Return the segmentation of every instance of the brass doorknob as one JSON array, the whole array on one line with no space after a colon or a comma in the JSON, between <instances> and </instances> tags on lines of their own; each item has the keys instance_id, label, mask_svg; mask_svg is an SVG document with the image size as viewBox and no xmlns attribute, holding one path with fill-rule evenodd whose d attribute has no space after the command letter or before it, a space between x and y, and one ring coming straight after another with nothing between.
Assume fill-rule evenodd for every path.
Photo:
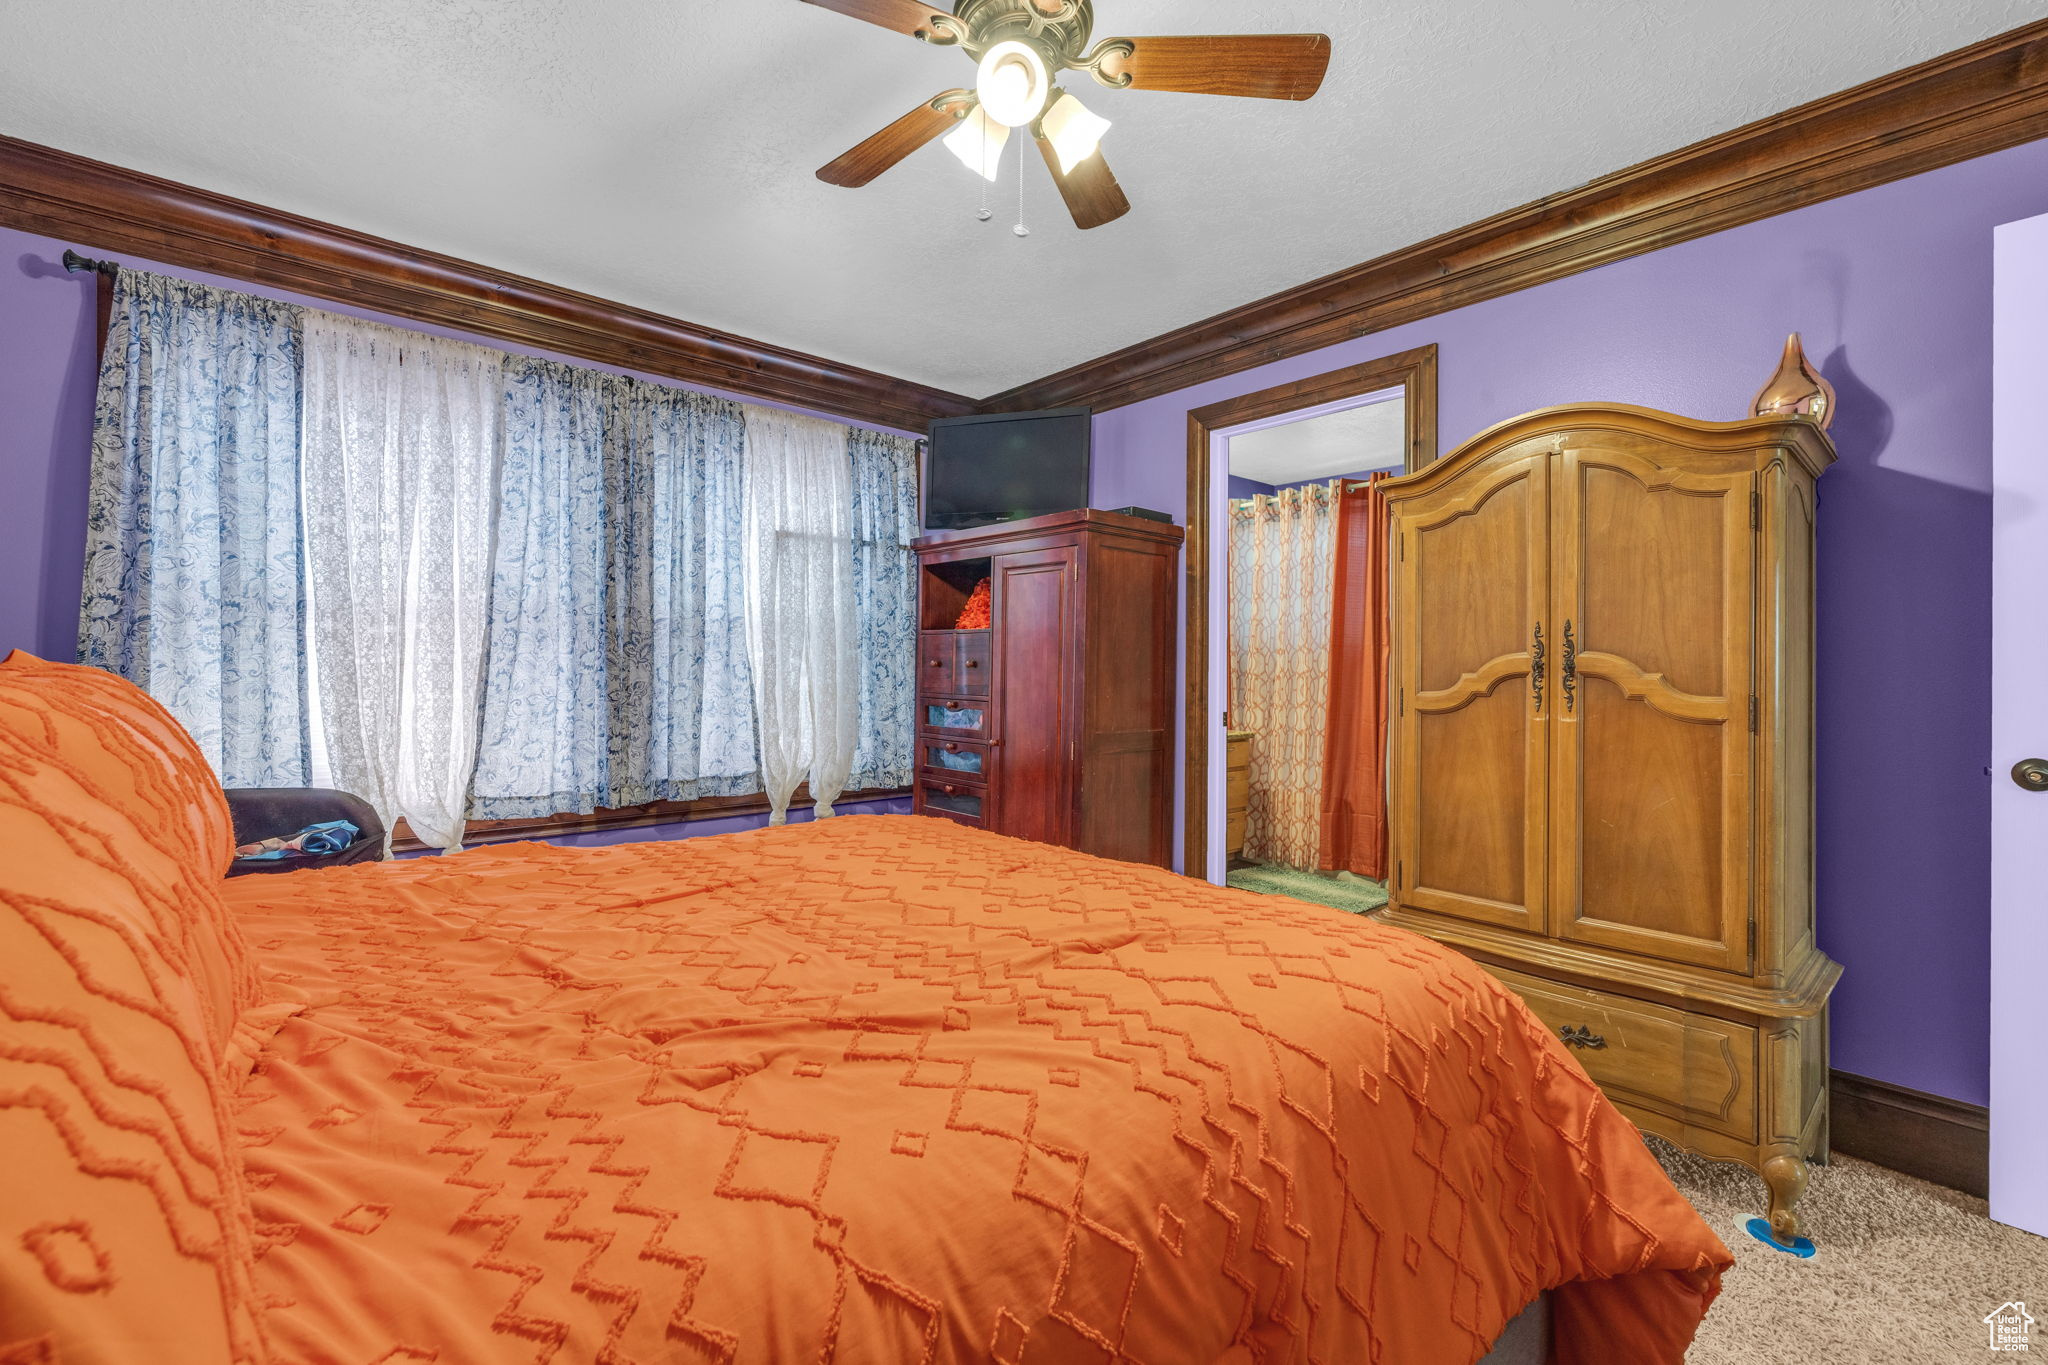
<instances>
[{"instance_id":1,"label":"brass doorknob","mask_svg":"<svg viewBox=\"0 0 2048 1365\"><path fill-rule=\"evenodd\" d=\"M2034 792L2048 792L2048 760L2029 758L2016 763L2010 773L2016 784L2026 790Z\"/></svg>"}]
</instances>

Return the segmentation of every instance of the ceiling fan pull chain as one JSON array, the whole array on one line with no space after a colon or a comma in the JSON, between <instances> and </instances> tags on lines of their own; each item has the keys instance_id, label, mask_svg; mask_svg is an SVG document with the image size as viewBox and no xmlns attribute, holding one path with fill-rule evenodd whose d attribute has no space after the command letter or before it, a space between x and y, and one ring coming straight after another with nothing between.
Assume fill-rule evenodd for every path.
<instances>
[{"instance_id":1,"label":"ceiling fan pull chain","mask_svg":"<svg viewBox=\"0 0 2048 1365\"><path fill-rule=\"evenodd\" d=\"M1018 178L1018 220L1013 231L1018 238L1029 236L1029 228L1025 225L1024 192L1025 175L1027 162L1020 147Z\"/></svg>"},{"instance_id":2,"label":"ceiling fan pull chain","mask_svg":"<svg viewBox=\"0 0 2048 1365\"><path fill-rule=\"evenodd\" d=\"M981 130L982 151L981 160L981 204L976 216L979 221L986 222L992 220L993 212L990 202L990 190L992 178L988 173L990 131L988 122L984 121Z\"/></svg>"}]
</instances>

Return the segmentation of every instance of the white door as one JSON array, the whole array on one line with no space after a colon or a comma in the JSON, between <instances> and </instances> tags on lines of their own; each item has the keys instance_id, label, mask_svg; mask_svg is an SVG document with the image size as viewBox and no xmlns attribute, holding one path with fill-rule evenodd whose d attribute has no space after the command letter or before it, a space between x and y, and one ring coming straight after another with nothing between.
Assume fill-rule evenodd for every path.
<instances>
[{"instance_id":1,"label":"white door","mask_svg":"<svg viewBox=\"0 0 2048 1365\"><path fill-rule=\"evenodd\" d=\"M1999 1220L2048 1236L2048 1031L2048 767L2048 537L2048 214L1995 228L1993 555L1992 895L1990 1212Z\"/></svg>"}]
</instances>

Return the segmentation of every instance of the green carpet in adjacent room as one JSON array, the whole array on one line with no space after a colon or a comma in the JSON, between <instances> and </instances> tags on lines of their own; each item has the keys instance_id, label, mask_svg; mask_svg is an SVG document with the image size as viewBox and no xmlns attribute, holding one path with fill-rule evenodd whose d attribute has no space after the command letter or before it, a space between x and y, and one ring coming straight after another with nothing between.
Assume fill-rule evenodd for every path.
<instances>
[{"instance_id":1,"label":"green carpet in adjacent room","mask_svg":"<svg viewBox=\"0 0 2048 1365\"><path fill-rule=\"evenodd\" d=\"M1348 872L1325 874L1272 865L1254 864L1231 870L1227 876L1228 886L1259 893L1284 895L1357 914L1368 914L1382 907L1388 899L1384 884Z\"/></svg>"}]
</instances>

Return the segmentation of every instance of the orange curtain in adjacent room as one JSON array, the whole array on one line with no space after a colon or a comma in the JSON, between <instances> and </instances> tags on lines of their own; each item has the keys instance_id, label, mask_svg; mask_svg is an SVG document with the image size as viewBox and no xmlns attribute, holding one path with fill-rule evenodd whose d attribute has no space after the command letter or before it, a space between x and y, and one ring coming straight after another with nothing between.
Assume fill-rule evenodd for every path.
<instances>
[{"instance_id":1,"label":"orange curtain in adjacent room","mask_svg":"<svg viewBox=\"0 0 2048 1365\"><path fill-rule=\"evenodd\" d=\"M1377 473L1366 483L1348 485L1338 500L1328 698L1318 866L1323 871L1347 871L1383 881L1388 873L1388 845L1386 781L1389 529L1387 505L1381 485L1389 474Z\"/></svg>"}]
</instances>

